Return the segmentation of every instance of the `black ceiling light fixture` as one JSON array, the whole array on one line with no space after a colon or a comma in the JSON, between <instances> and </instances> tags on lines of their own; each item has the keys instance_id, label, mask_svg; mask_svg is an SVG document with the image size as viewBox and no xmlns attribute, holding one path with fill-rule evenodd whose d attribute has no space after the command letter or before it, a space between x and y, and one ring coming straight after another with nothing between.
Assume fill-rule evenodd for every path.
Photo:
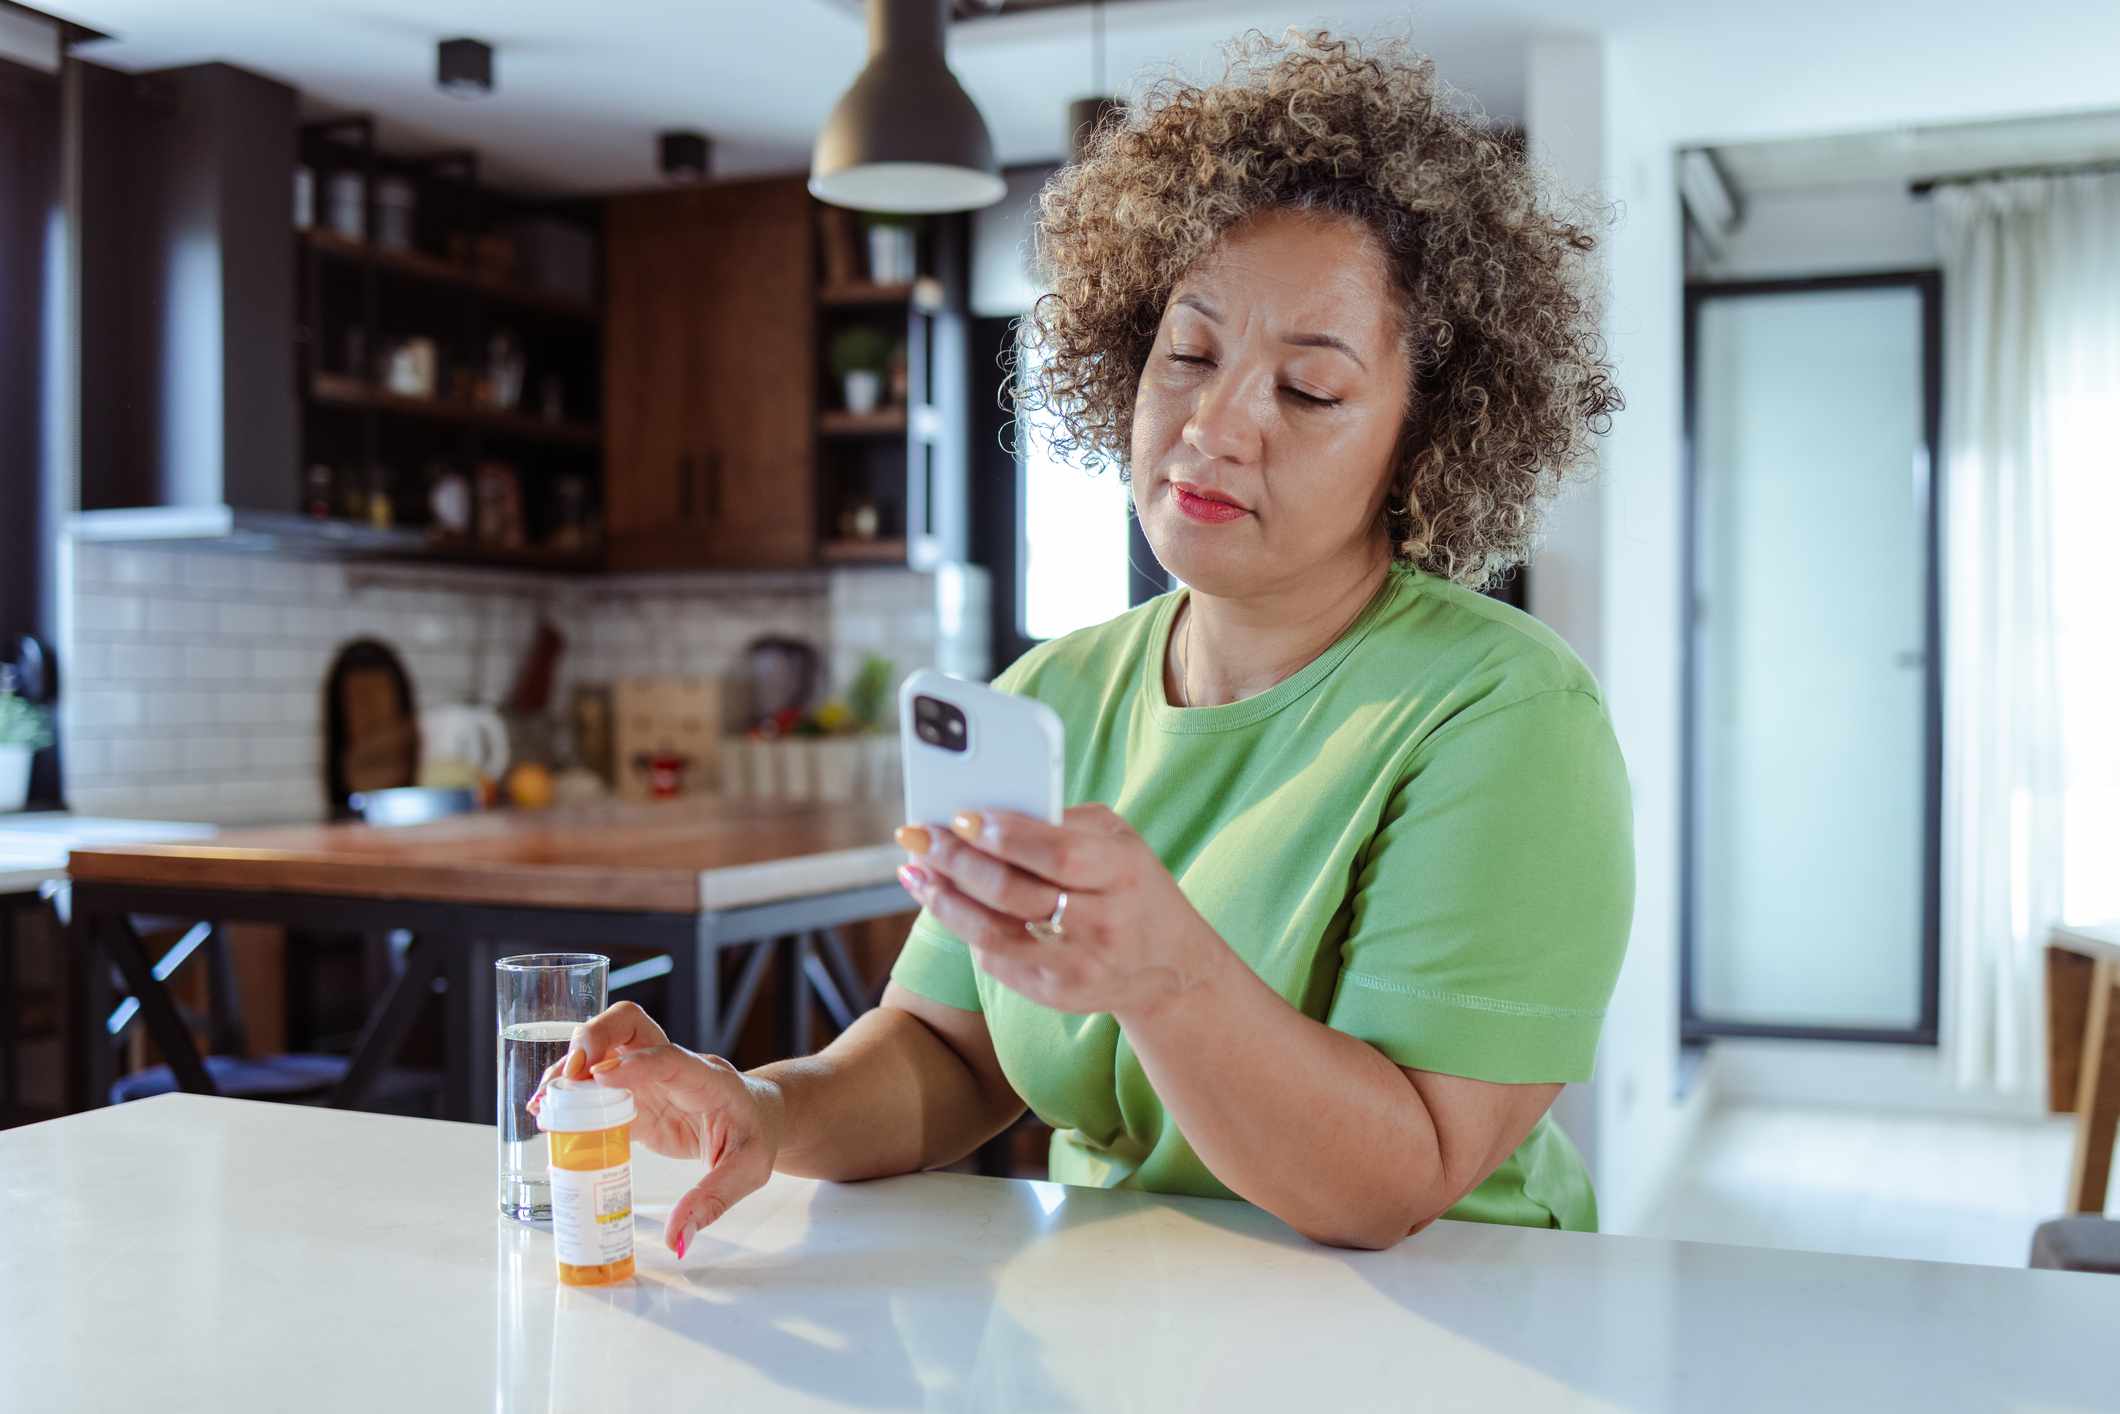
<instances>
[{"instance_id":1,"label":"black ceiling light fixture","mask_svg":"<svg viewBox=\"0 0 2120 1414\"><path fill-rule=\"evenodd\" d=\"M879 212L918 213L961 211L988 206L1006 192L983 117L945 63L945 26L950 0L868 0L869 61L828 117L815 145L808 190L819 199L835 205Z\"/></svg>"},{"instance_id":2,"label":"black ceiling light fixture","mask_svg":"<svg viewBox=\"0 0 2120 1414\"><path fill-rule=\"evenodd\" d=\"M1092 16L1092 85L1095 96L1078 99L1071 103L1068 110L1067 148L1070 162L1079 162L1085 157L1087 141L1109 115L1124 112L1124 101L1110 96L1105 80L1105 48L1103 0L1091 0Z\"/></svg>"},{"instance_id":3,"label":"black ceiling light fixture","mask_svg":"<svg viewBox=\"0 0 2120 1414\"><path fill-rule=\"evenodd\" d=\"M709 139L702 133L689 130L666 130L658 135L660 171L666 180L674 183L689 184L704 182L708 174L711 146Z\"/></svg>"},{"instance_id":4,"label":"black ceiling light fixture","mask_svg":"<svg viewBox=\"0 0 2120 1414\"><path fill-rule=\"evenodd\" d=\"M437 84L445 92L458 98L478 98L490 94L494 88L492 47L481 41L462 37L439 41L437 53Z\"/></svg>"}]
</instances>

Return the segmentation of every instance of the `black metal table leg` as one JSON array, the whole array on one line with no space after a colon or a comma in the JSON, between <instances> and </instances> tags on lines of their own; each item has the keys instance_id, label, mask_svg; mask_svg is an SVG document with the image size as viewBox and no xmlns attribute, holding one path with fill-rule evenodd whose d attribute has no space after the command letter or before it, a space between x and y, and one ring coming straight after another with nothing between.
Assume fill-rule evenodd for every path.
<instances>
[{"instance_id":1,"label":"black metal table leg","mask_svg":"<svg viewBox=\"0 0 2120 1414\"><path fill-rule=\"evenodd\" d=\"M427 999L433 994L433 984L443 965L443 949L417 934L402 959L402 970L364 1027L347 1072L327 1102L336 1108L357 1108L366 1103L374 1085L398 1053L409 1030Z\"/></svg>"},{"instance_id":2,"label":"black metal table leg","mask_svg":"<svg viewBox=\"0 0 2120 1414\"><path fill-rule=\"evenodd\" d=\"M703 912L696 921L686 989L673 989L678 1005L686 1011L685 1023L693 1038L690 1044L698 1049L718 1053L724 1043L724 1027L720 980L720 951L722 944L718 916Z\"/></svg>"},{"instance_id":3,"label":"black metal table leg","mask_svg":"<svg viewBox=\"0 0 2120 1414\"><path fill-rule=\"evenodd\" d=\"M446 952L445 971L446 980L444 1041L445 1069L442 1109L444 1118L461 1121L477 1119L476 1111L469 1107L473 1066L473 1043L465 1025L465 1001L472 983L469 948L459 939L440 940Z\"/></svg>"},{"instance_id":4,"label":"black metal table leg","mask_svg":"<svg viewBox=\"0 0 2120 1414\"><path fill-rule=\"evenodd\" d=\"M199 1054L192 1037L176 1009L165 984L154 976L153 967L128 919L122 915L104 919L98 935L122 973L140 1009L140 1013L179 1086L186 1093L213 1095L219 1093Z\"/></svg>"},{"instance_id":5,"label":"black metal table leg","mask_svg":"<svg viewBox=\"0 0 2120 1414\"><path fill-rule=\"evenodd\" d=\"M18 1030L22 1020L16 983L15 947L16 941L16 902L11 898L0 898L0 1128L10 1127L17 1122L19 1073Z\"/></svg>"},{"instance_id":6,"label":"black metal table leg","mask_svg":"<svg viewBox=\"0 0 2120 1414\"><path fill-rule=\"evenodd\" d=\"M850 1027L858 1014L858 1003L844 995L815 937L807 934L798 943L802 967L808 983L836 1030L843 1031Z\"/></svg>"},{"instance_id":7,"label":"black metal table leg","mask_svg":"<svg viewBox=\"0 0 2120 1414\"><path fill-rule=\"evenodd\" d=\"M109 1091L115 1079L115 1062L106 1023L112 1004L109 964L98 944L99 917L75 901L65 921L68 938L68 970L71 1011L68 1028L67 1109L72 1113L109 1104Z\"/></svg>"},{"instance_id":8,"label":"black metal table leg","mask_svg":"<svg viewBox=\"0 0 2120 1414\"><path fill-rule=\"evenodd\" d=\"M753 943L722 1014L717 1034L709 1046L712 1053L725 1056L735 1048L741 1030L748 1017L766 973L777 957L777 946L774 940L766 939Z\"/></svg>"},{"instance_id":9,"label":"black metal table leg","mask_svg":"<svg viewBox=\"0 0 2120 1414\"><path fill-rule=\"evenodd\" d=\"M811 1052L811 998L804 964L808 951L806 934L777 940L776 946L780 948L779 1048L786 1057L808 1056Z\"/></svg>"}]
</instances>

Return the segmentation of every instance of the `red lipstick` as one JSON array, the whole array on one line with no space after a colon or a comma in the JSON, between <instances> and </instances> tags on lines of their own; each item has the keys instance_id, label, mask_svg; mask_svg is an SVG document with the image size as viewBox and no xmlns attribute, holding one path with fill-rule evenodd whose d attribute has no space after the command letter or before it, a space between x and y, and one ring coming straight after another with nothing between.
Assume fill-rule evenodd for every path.
<instances>
[{"instance_id":1,"label":"red lipstick","mask_svg":"<svg viewBox=\"0 0 2120 1414\"><path fill-rule=\"evenodd\" d=\"M1179 481L1172 481L1172 486L1177 505L1181 512L1193 521L1209 524L1224 523L1249 514L1249 510L1221 493Z\"/></svg>"}]
</instances>

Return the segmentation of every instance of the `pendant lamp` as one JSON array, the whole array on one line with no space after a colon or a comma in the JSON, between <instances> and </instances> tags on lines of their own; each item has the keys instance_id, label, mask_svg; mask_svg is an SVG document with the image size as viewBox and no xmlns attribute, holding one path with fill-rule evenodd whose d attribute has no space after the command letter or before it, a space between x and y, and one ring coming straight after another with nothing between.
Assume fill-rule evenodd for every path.
<instances>
[{"instance_id":1,"label":"pendant lamp","mask_svg":"<svg viewBox=\"0 0 2120 1414\"><path fill-rule=\"evenodd\" d=\"M1080 162L1084 158L1087 141L1109 114L1124 111L1124 101L1109 96L1105 83L1103 0L1092 0L1093 91L1097 96L1078 99L1069 105L1067 121L1067 149L1070 162Z\"/></svg>"},{"instance_id":2,"label":"pendant lamp","mask_svg":"<svg viewBox=\"0 0 2120 1414\"><path fill-rule=\"evenodd\" d=\"M831 204L876 212L928 213L970 210L997 202L1005 192L986 125L973 102L946 65L944 39L948 0L868 0L869 61L832 111L817 139L808 187L813 196Z\"/></svg>"}]
</instances>

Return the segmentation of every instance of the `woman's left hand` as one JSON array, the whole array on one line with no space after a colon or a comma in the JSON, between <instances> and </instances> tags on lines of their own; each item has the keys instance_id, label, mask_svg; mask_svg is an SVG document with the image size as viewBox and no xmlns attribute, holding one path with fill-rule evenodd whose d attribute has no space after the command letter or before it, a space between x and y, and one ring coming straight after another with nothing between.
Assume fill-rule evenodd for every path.
<instances>
[{"instance_id":1,"label":"woman's left hand","mask_svg":"<svg viewBox=\"0 0 2120 1414\"><path fill-rule=\"evenodd\" d=\"M968 945L982 971L1030 1000L1069 1014L1111 1013L1121 1020L1147 1014L1205 981L1229 954L1226 945L1190 903L1158 857L1121 817L1101 803L1069 808L1059 826L1009 812L957 816L949 833L908 825L897 838L915 859L899 872L902 884L943 926ZM1059 936L1033 932L1025 924L1045 925L1058 907L1063 889L1066 897Z\"/></svg>"}]
</instances>

